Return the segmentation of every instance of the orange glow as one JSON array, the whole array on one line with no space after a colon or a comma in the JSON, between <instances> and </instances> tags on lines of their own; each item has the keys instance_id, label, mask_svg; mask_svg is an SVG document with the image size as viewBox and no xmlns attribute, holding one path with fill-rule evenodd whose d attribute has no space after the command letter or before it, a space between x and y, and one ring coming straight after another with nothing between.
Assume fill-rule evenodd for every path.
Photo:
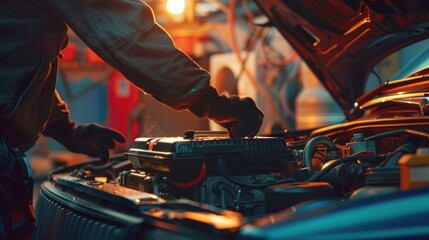
<instances>
[{"instance_id":1,"label":"orange glow","mask_svg":"<svg viewBox=\"0 0 429 240\"><path fill-rule=\"evenodd\" d=\"M176 15L184 13L185 8L185 4L186 5L184 0L168 0L167 3L167 11L172 14L176 14Z\"/></svg>"},{"instance_id":2,"label":"orange glow","mask_svg":"<svg viewBox=\"0 0 429 240\"><path fill-rule=\"evenodd\" d=\"M97 181L106 183L108 179L106 178L108 177L95 177L96 182Z\"/></svg>"},{"instance_id":3,"label":"orange glow","mask_svg":"<svg viewBox=\"0 0 429 240\"><path fill-rule=\"evenodd\" d=\"M213 224L217 229L231 229L240 227L241 223L241 221L239 217L229 216L228 217L212 214L193 212L184 212L184 217L198 221L204 222L209 224Z\"/></svg>"}]
</instances>

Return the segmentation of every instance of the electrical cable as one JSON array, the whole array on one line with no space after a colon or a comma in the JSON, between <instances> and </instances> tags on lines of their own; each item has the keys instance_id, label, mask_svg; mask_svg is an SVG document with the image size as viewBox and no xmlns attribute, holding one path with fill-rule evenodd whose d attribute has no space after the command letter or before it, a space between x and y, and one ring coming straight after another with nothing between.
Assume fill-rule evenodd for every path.
<instances>
[{"instance_id":1,"label":"electrical cable","mask_svg":"<svg viewBox=\"0 0 429 240\"><path fill-rule=\"evenodd\" d=\"M275 185L285 183L290 183L295 181L292 179L286 179L279 181L268 183L261 184L244 182L241 181L233 178L229 176L224 176L227 180L241 187L248 188L264 188Z\"/></svg>"},{"instance_id":2,"label":"electrical cable","mask_svg":"<svg viewBox=\"0 0 429 240\"><path fill-rule=\"evenodd\" d=\"M48 179L52 180L53 176L53 175L66 173L69 172L70 172L76 169L80 169L89 164L95 163L93 164L100 163L101 163L100 159L96 158L97 159L91 159L84 162L73 165L66 165L55 168L50 172L48 176L49 176Z\"/></svg>"},{"instance_id":3,"label":"electrical cable","mask_svg":"<svg viewBox=\"0 0 429 240\"><path fill-rule=\"evenodd\" d=\"M116 177L113 171L112 172L112 168L115 164L116 163L112 161L110 162L105 162L104 164L98 165L91 164L87 164L80 168L76 169L75 169L71 172L71 176L82 178L86 176L88 171L95 175L103 174L111 180L114 180Z\"/></svg>"},{"instance_id":4,"label":"electrical cable","mask_svg":"<svg viewBox=\"0 0 429 240\"><path fill-rule=\"evenodd\" d=\"M236 193L235 193L233 188L227 184L222 182L218 184L216 188L218 189L216 190L224 190L229 193L232 198L235 199L236 197Z\"/></svg>"},{"instance_id":5,"label":"electrical cable","mask_svg":"<svg viewBox=\"0 0 429 240\"><path fill-rule=\"evenodd\" d=\"M270 92L263 87L249 71L246 67L245 69L245 73L250 80L253 86L261 96L265 102L268 109L272 115L278 123L283 129L287 129L287 125L280 114L275 105L271 96ZM238 61L243 65L243 60L241 56L238 48L236 39L235 34L235 8L236 4L235 0L231 0L229 5L228 20L229 31L231 39L231 45L232 49L236 56Z\"/></svg>"},{"instance_id":6,"label":"electrical cable","mask_svg":"<svg viewBox=\"0 0 429 240\"><path fill-rule=\"evenodd\" d=\"M354 156L345 157L337 160L333 162L325 168L320 171L305 181L306 182L312 182L320 180L321 176L322 177L331 170L337 166L343 163L356 161L359 160L363 161L370 160L374 159L374 156L370 156L366 155L367 156L357 155L352 155Z\"/></svg>"},{"instance_id":7,"label":"electrical cable","mask_svg":"<svg viewBox=\"0 0 429 240\"><path fill-rule=\"evenodd\" d=\"M274 61L273 63L277 65L281 66L289 64L293 61L297 59L298 57L298 55L296 51L293 51L291 54L278 62Z\"/></svg>"},{"instance_id":8,"label":"electrical cable","mask_svg":"<svg viewBox=\"0 0 429 240\"><path fill-rule=\"evenodd\" d=\"M241 197L241 194L242 190L240 187L237 191L237 197L234 199L236 199L234 204L235 206L235 208L236 212L240 212L240 204L237 202L240 201Z\"/></svg>"},{"instance_id":9,"label":"electrical cable","mask_svg":"<svg viewBox=\"0 0 429 240\"><path fill-rule=\"evenodd\" d=\"M371 72L375 75L377 79L379 84L381 85L382 84L382 80L380 76L375 70L374 68Z\"/></svg>"},{"instance_id":10,"label":"electrical cable","mask_svg":"<svg viewBox=\"0 0 429 240\"><path fill-rule=\"evenodd\" d=\"M290 183L295 181L292 179L284 179L280 181L278 181L267 183L253 183L245 182L232 178L234 177L229 176L227 167L223 159L217 159L218 167L222 176L229 181L241 187L246 188L265 188L274 185L285 183Z\"/></svg>"},{"instance_id":11,"label":"electrical cable","mask_svg":"<svg viewBox=\"0 0 429 240\"><path fill-rule=\"evenodd\" d=\"M200 171L197 177L194 179L188 182L184 183L177 182L173 180L169 179L167 179L169 183L170 183L175 186L181 188L190 188L195 186L203 180L206 174L207 169L206 164L207 163L203 163Z\"/></svg>"},{"instance_id":12,"label":"electrical cable","mask_svg":"<svg viewBox=\"0 0 429 240\"><path fill-rule=\"evenodd\" d=\"M248 60L250 51L253 47L261 35L263 31L263 29L258 28L257 30L256 28L255 34L253 34L246 47L245 48L245 56L244 56L242 64L240 64L240 68L239 72L235 78L236 81L234 82L238 82L244 72L246 68L247 60ZM236 86L238 85L237 83Z\"/></svg>"},{"instance_id":13,"label":"electrical cable","mask_svg":"<svg viewBox=\"0 0 429 240\"><path fill-rule=\"evenodd\" d=\"M283 60L278 60L268 56L265 49L271 49L270 44L268 41L268 34L272 29L265 28L269 30L263 32L261 37L262 41L262 45L259 49L260 54L264 62L266 62L272 68L276 68L278 73L280 68L285 68L285 66L293 62L296 64L292 68L291 72L286 74L286 78L283 82L281 79L277 82L281 83L274 89L279 89L277 93L279 99L279 104L282 110L282 114L286 117L294 118L295 112L289 107L288 102L286 98L286 92L290 82L292 82L297 77L299 70L300 59L297 57L297 53L294 51L290 54L282 59ZM279 58L283 57L279 54L278 54ZM279 76L272 76L277 78Z\"/></svg>"},{"instance_id":14,"label":"electrical cable","mask_svg":"<svg viewBox=\"0 0 429 240\"><path fill-rule=\"evenodd\" d=\"M271 49L270 45L268 41L268 35L269 31L266 31L261 38L262 40L262 45L263 45L260 52L261 52L261 56L264 60L266 62L273 65L278 66L283 66L289 64L293 61L298 60L298 55L296 51L292 51L289 55L280 60L274 59L269 57L266 51L266 47L267 48Z\"/></svg>"},{"instance_id":15,"label":"electrical cable","mask_svg":"<svg viewBox=\"0 0 429 240\"><path fill-rule=\"evenodd\" d=\"M325 149L319 149L321 148L315 150L315 154L319 154L320 155L324 158L326 158Z\"/></svg>"},{"instance_id":16,"label":"electrical cable","mask_svg":"<svg viewBox=\"0 0 429 240\"><path fill-rule=\"evenodd\" d=\"M226 209L226 201L225 194L225 190L221 189L223 190L220 190L220 194L221 198L220 196L221 207L222 209Z\"/></svg>"},{"instance_id":17,"label":"electrical cable","mask_svg":"<svg viewBox=\"0 0 429 240\"><path fill-rule=\"evenodd\" d=\"M282 121L286 125L284 118L281 113L286 112L286 116L292 118L294 117L294 113L289 107L285 98L285 94L281 94L281 95L276 97L281 99L278 106L272 102L272 107L275 107L275 111L280 115L281 120L280 122L278 116L276 117L274 112L274 117L279 124L284 128L286 127L282 125ZM245 69L245 65L247 61L248 51L252 48L250 48L253 44L251 43L261 36L258 36L261 34L265 36L267 31L265 27L262 32L256 31L251 40L246 48L246 55L242 62L241 67L240 73L236 79L239 79ZM280 61L272 61L277 65L282 67L286 64L290 63L291 61L295 60L297 55L296 52L292 52L292 54ZM287 79L288 79L282 87L283 90L287 88L289 80L296 76L297 73L299 69L295 67L292 73L288 75ZM278 92L278 86L274 90ZM267 93L271 91L264 89ZM268 95L279 95L272 93ZM271 110L274 108L268 106ZM280 106L282 109L282 111L279 110ZM261 85L263 83L258 83ZM233 40L232 42L234 42L234 38ZM279 76L275 76L276 78ZM283 91L279 92L283 93ZM234 51L234 44L233 49ZM271 101L271 96L270 99Z\"/></svg>"},{"instance_id":18,"label":"electrical cable","mask_svg":"<svg viewBox=\"0 0 429 240\"><path fill-rule=\"evenodd\" d=\"M253 12L249 9L248 4L248 0L242 0L241 3L242 8L245 12L246 18L247 16L247 22L249 23L249 27L252 31L254 28L254 16Z\"/></svg>"},{"instance_id":19,"label":"electrical cable","mask_svg":"<svg viewBox=\"0 0 429 240\"><path fill-rule=\"evenodd\" d=\"M380 167L397 167L399 159L406 153L415 153L417 149L417 147L412 143L405 143L396 149L392 155L391 155L385 160L380 164Z\"/></svg>"},{"instance_id":20,"label":"electrical cable","mask_svg":"<svg viewBox=\"0 0 429 240\"><path fill-rule=\"evenodd\" d=\"M374 140L381 138L388 137L392 137L405 134L412 135L418 137L425 138L429 139L429 133L421 131L414 130L408 129L400 129L402 130L397 130L385 132L378 134L365 138L365 141L369 141Z\"/></svg>"},{"instance_id":21,"label":"electrical cable","mask_svg":"<svg viewBox=\"0 0 429 240\"><path fill-rule=\"evenodd\" d=\"M293 170L296 171L298 170L298 166L293 164L296 164L292 161L287 162L289 163L288 167L289 165L291 166L295 169Z\"/></svg>"},{"instance_id":22,"label":"electrical cable","mask_svg":"<svg viewBox=\"0 0 429 240\"><path fill-rule=\"evenodd\" d=\"M124 153L119 153L111 155L110 156L110 160L108 163L104 163L99 159L101 158L94 158L72 165L66 165L58 167L54 169L49 173L48 178L48 179L52 180L54 176L54 175L61 174L69 173L75 170L77 170L76 171L80 169L85 170L89 166L90 170L99 171L105 170L108 171L112 171L108 168L115 168L115 166L122 165L123 163L130 164L128 159L125 157ZM108 174L112 175L111 173Z\"/></svg>"},{"instance_id":23,"label":"electrical cable","mask_svg":"<svg viewBox=\"0 0 429 240\"><path fill-rule=\"evenodd\" d=\"M219 181L214 186L214 191L219 193L220 195L221 208L226 209L227 205L226 203L226 199L225 192L226 192L230 195L232 199L236 199L236 194L231 186L226 184L226 183Z\"/></svg>"},{"instance_id":24,"label":"electrical cable","mask_svg":"<svg viewBox=\"0 0 429 240\"><path fill-rule=\"evenodd\" d=\"M323 163L325 163L325 159L320 158L322 157L313 156L312 159L314 159L318 160Z\"/></svg>"},{"instance_id":25,"label":"electrical cable","mask_svg":"<svg viewBox=\"0 0 429 240\"><path fill-rule=\"evenodd\" d=\"M327 162L326 159L327 161L326 157L327 157L324 152L325 151L321 152L320 150L316 150L312 158L312 164L314 159L315 159L319 161L321 162L319 163L325 164Z\"/></svg>"},{"instance_id":26,"label":"electrical cable","mask_svg":"<svg viewBox=\"0 0 429 240\"><path fill-rule=\"evenodd\" d=\"M372 152L367 150L364 150L357 152L352 155L353 156L374 156L376 155Z\"/></svg>"}]
</instances>

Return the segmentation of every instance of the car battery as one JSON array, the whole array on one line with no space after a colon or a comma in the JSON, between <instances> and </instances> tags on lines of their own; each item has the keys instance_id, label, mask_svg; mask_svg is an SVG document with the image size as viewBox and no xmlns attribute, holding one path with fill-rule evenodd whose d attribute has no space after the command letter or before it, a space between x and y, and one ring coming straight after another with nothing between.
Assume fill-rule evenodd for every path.
<instances>
[{"instance_id":1,"label":"car battery","mask_svg":"<svg viewBox=\"0 0 429 240\"><path fill-rule=\"evenodd\" d=\"M286 171L287 162L293 159L292 151L287 147L283 138L266 137L244 138L206 138L188 139L180 137L167 137L165 138L138 138L126 154L130 160L135 170L144 171L150 173L158 174L179 180L194 179L200 172L203 167L208 175L246 175L271 172L282 172ZM219 168L219 161L221 161L225 169Z\"/></svg>"}]
</instances>

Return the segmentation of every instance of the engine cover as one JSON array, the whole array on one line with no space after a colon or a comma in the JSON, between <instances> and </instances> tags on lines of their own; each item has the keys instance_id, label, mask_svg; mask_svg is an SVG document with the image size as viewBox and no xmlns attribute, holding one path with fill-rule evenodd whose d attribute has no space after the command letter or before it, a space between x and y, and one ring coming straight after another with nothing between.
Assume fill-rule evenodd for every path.
<instances>
[{"instance_id":1,"label":"engine cover","mask_svg":"<svg viewBox=\"0 0 429 240\"><path fill-rule=\"evenodd\" d=\"M121 173L121 185L142 191L152 193L167 199L188 198L192 200L240 212L247 216L264 213L264 187L278 183L287 171L287 163L294 160L293 153L287 146L283 138L266 137L246 138L225 138L205 137L196 139L174 138L138 138L126 154L133 165L133 170Z\"/></svg>"},{"instance_id":2,"label":"engine cover","mask_svg":"<svg viewBox=\"0 0 429 240\"><path fill-rule=\"evenodd\" d=\"M138 138L126 154L130 160L135 170L141 170L146 172L159 173L172 178L184 180L185 176L192 178L200 171L202 164L207 164L207 174L211 174L220 175L222 169L219 168L219 158L224 161L229 175L241 175L285 171L287 161L293 158L292 151L288 149L283 138L262 137L250 138L210 138L188 139L176 137L178 138Z\"/></svg>"}]
</instances>

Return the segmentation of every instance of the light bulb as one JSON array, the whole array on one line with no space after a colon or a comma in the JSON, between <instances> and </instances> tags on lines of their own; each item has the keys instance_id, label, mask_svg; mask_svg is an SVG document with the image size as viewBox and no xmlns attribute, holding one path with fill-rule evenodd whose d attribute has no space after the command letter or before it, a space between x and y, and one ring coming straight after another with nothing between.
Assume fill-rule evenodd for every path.
<instances>
[{"instance_id":1,"label":"light bulb","mask_svg":"<svg viewBox=\"0 0 429 240\"><path fill-rule=\"evenodd\" d=\"M168 0L167 3L167 11L172 14L182 14L184 12L185 8L185 0Z\"/></svg>"}]
</instances>

